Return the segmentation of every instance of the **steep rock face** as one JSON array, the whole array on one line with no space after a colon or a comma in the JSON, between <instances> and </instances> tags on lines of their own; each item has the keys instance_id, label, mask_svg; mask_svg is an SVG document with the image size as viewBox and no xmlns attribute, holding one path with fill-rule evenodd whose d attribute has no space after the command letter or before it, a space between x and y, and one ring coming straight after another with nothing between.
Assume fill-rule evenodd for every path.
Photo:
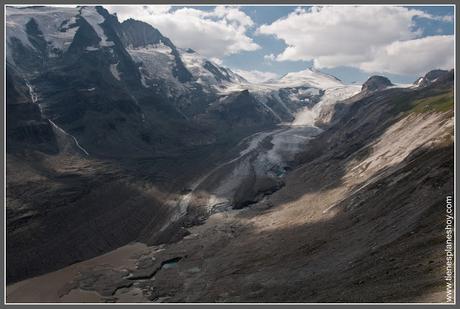
<instances>
[{"instance_id":1,"label":"steep rock face","mask_svg":"<svg viewBox=\"0 0 460 309\"><path fill-rule=\"evenodd\" d=\"M122 32L121 34L122 40L125 46L131 46L135 48L149 45L150 44L158 44L161 42L170 47L174 47L170 40L164 37L159 31L148 24L143 22L132 19L128 19L121 23L121 28Z\"/></svg>"},{"instance_id":2,"label":"steep rock face","mask_svg":"<svg viewBox=\"0 0 460 309\"><path fill-rule=\"evenodd\" d=\"M371 92L375 91L382 90L393 85L389 79L383 76L371 76L363 85L361 90L367 92Z\"/></svg>"},{"instance_id":3,"label":"steep rock face","mask_svg":"<svg viewBox=\"0 0 460 309\"><path fill-rule=\"evenodd\" d=\"M218 122L228 124L230 128L237 128L253 127L254 131L270 127L276 122L276 120L271 113L264 109L263 105L258 102L250 93L247 89L241 92L232 94L219 100L219 102L211 106L210 111L210 115L215 115Z\"/></svg>"},{"instance_id":4,"label":"steep rock face","mask_svg":"<svg viewBox=\"0 0 460 309\"><path fill-rule=\"evenodd\" d=\"M151 45L163 44L171 49L171 54L174 60L173 75L181 82L186 82L191 80L192 76L188 70L187 70L182 62L179 52L170 40L162 35L159 31L148 24L137 20L129 19L120 24L121 32L121 37L125 46L135 48L144 47Z\"/></svg>"},{"instance_id":5,"label":"steep rock face","mask_svg":"<svg viewBox=\"0 0 460 309\"><path fill-rule=\"evenodd\" d=\"M14 72L14 68L8 66L6 70L6 100L7 104L6 108L8 116L7 123L7 146L8 150L13 152L28 149L34 149L49 153L55 153L58 151L55 137L50 123L42 117L41 110L34 100L38 100L31 85L26 80L18 80Z\"/></svg>"},{"instance_id":6,"label":"steep rock face","mask_svg":"<svg viewBox=\"0 0 460 309\"><path fill-rule=\"evenodd\" d=\"M446 70L433 70L429 72L425 75L426 76L421 77L414 82L414 86L416 87L420 87L420 88L429 86L434 83L442 83L452 78L453 72L453 70L448 71Z\"/></svg>"}]
</instances>

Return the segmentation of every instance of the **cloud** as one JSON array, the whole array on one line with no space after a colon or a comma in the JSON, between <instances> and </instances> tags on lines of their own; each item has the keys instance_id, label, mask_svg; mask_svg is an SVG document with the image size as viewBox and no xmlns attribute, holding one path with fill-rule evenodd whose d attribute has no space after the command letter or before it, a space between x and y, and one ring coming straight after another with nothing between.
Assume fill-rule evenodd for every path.
<instances>
[{"instance_id":1,"label":"cloud","mask_svg":"<svg viewBox=\"0 0 460 309\"><path fill-rule=\"evenodd\" d=\"M268 62L272 61L275 61L276 57L274 54L266 54L268 55L264 55L264 60L266 61L270 61Z\"/></svg>"},{"instance_id":2,"label":"cloud","mask_svg":"<svg viewBox=\"0 0 460 309\"><path fill-rule=\"evenodd\" d=\"M239 53L245 51L253 51L260 48L246 32L255 25L252 19L237 7L216 6L212 11L204 11L188 7L174 9L170 6L162 5L132 5L130 6L106 6L109 11L117 14L120 21L132 18L140 20L149 23L160 31L164 35L172 40L175 45L184 48L191 48L198 52L204 56L212 58L220 58L227 55Z\"/></svg>"},{"instance_id":3,"label":"cloud","mask_svg":"<svg viewBox=\"0 0 460 309\"><path fill-rule=\"evenodd\" d=\"M388 45L376 53L375 57L370 61L362 63L359 68L369 72L384 72L400 74L421 74L432 69L452 69L454 66L454 38L451 34L450 36L433 36L406 41L397 41Z\"/></svg>"},{"instance_id":4,"label":"cloud","mask_svg":"<svg viewBox=\"0 0 460 309\"><path fill-rule=\"evenodd\" d=\"M255 82L255 83L259 82L263 82L272 79L278 78L278 74L271 72L266 72L254 70L249 71L247 70L243 70L237 69L239 70L232 70L236 73L240 75L250 82Z\"/></svg>"},{"instance_id":5,"label":"cloud","mask_svg":"<svg viewBox=\"0 0 460 309\"><path fill-rule=\"evenodd\" d=\"M442 16L433 16L433 19L444 22L453 23L454 19L454 16L452 15L446 15Z\"/></svg>"},{"instance_id":6,"label":"cloud","mask_svg":"<svg viewBox=\"0 0 460 309\"><path fill-rule=\"evenodd\" d=\"M448 21L450 16L433 16L420 10L410 9L400 6L331 6L321 7L315 6L310 8L297 8L293 13L270 24L263 25L256 30L258 35L272 35L285 42L287 46L282 53L276 55L276 61L294 61L298 60L313 61L315 68L331 68L341 66L348 66L361 68L369 71L381 67L385 67L389 73L416 71L421 74L422 70L415 70L412 65L401 69L384 61L392 61L400 56L405 59L407 55L399 55L414 46L427 49L418 53L425 55L419 67L426 67L434 63L449 61L443 59L439 62L436 57L449 57L453 59L453 54L444 54L437 56L436 52L430 52L429 49L438 50L437 45L429 45L439 42L435 39L418 42L423 31L416 27L415 18ZM443 52L447 51L445 45L443 45ZM443 44L447 43L447 40L443 39ZM411 43L403 42L415 41Z\"/></svg>"},{"instance_id":7,"label":"cloud","mask_svg":"<svg viewBox=\"0 0 460 309\"><path fill-rule=\"evenodd\" d=\"M151 15L156 15L168 13L171 10L172 6L164 5L151 5L149 6L145 5L141 8L145 10ZM132 15L131 18L133 18Z\"/></svg>"}]
</instances>

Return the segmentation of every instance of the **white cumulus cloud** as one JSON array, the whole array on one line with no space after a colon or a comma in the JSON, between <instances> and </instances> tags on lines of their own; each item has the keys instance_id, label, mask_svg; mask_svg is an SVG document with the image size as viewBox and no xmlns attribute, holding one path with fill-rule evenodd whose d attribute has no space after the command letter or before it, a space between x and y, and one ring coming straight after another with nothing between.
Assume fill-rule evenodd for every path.
<instances>
[{"instance_id":1,"label":"white cumulus cloud","mask_svg":"<svg viewBox=\"0 0 460 309\"><path fill-rule=\"evenodd\" d=\"M232 71L240 75L250 82L255 82L253 83L269 81L267 80L278 78L278 76L276 73L263 71L253 70L245 70L237 69Z\"/></svg>"},{"instance_id":2,"label":"white cumulus cloud","mask_svg":"<svg viewBox=\"0 0 460 309\"><path fill-rule=\"evenodd\" d=\"M420 10L407 8L400 6L315 6L307 9L299 8L289 15L270 24L262 25L256 30L259 35L272 35L285 42L287 46L282 53L275 56L277 61L300 60L313 61L316 68L330 68L340 66L349 66L356 67L369 71L377 71L383 68L390 73L423 73L426 68L435 68L439 65L444 65L453 61L453 52L449 54L448 51L453 50L453 41L445 38L435 38L419 41L423 30L416 28L415 19L422 18L449 22L452 18L448 16L441 17L433 16ZM407 58L408 54L402 54L409 50L424 56L419 59L419 70L414 65L395 60ZM442 40L442 46L435 45ZM451 50L445 45L452 44ZM393 64L398 62L401 66Z\"/></svg>"},{"instance_id":3,"label":"white cumulus cloud","mask_svg":"<svg viewBox=\"0 0 460 309\"><path fill-rule=\"evenodd\" d=\"M114 5L105 7L112 13L116 13L120 21L131 18L147 22L156 28L164 35L172 40L175 45L184 48L191 48L198 52L204 56L212 58L221 58L226 55L235 54L244 51L252 51L260 48L247 33L250 28L254 26L253 20L246 14L237 7L218 6L210 11L204 11L189 7L174 9L170 6L162 5L141 5L119 6Z\"/></svg>"},{"instance_id":4,"label":"white cumulus cloud","mask_svg":"<svg viewBox=\"0 0 460 309\"><path fill-rule=\"evenodd\" d=\"M451 34L450 36L431 36L423 38L405 41L397 41L390 44L378 51L372 60L361 64L360 68L369 72L384 72L400 74L420 74L436 68L443 69L450 69L454 67L454 38Z\"/></svg>"}]
</instances>

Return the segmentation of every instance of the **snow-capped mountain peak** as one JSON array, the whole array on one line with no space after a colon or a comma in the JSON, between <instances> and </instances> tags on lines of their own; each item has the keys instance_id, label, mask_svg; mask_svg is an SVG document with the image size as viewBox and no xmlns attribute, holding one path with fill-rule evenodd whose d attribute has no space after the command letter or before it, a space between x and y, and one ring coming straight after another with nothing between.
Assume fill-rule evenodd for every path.
<instances>
[{"instance_id":1,"label":"snow-capped mountain peak","mask_svg":"<svg viewBox=\"0 0 460 309\"><path fill-rule=\"evenodd\" d=\"M86 47L86 50L91 51L106 47L111 47L116 44L108 39L106 34L102 26L106 19L103 15L103 8L95 6L61 7L35 6L33 7L8 7L6 11L7 28L6 35L7 42L10 46L21 44L26 48L39 53L47 57L52 58L57 57L68 50L74 41L75 36L83 23L87 24L90 29L96 34L95 42ZM6 57L11 61L13 57ZM9 48L9 52L15 48Z\"/></svg>"},{"instance_id":2,"label":"snow-capped mountain peak","mask_svg":"<svg viewBox=\"0 0 460 309\"><path fill-rule=\"evenodd\" d=\"M80 16L84 18L90 25L97 34L100 39L99 43L99 47L109 47L114 46L114 43L108 39L101 25L106 19L93 7L85 6L86 7L81 7L80 12Z\"/></svg>"},{"instance_id":3,"label":"snow-capped mountain peak","mask_svg":"<svg viewBox=\"0 0 460 309\"><path fill-rule=\"evenodd\" d=\"M51 50L54 51L60 50L65 51L70 45L78 28L76 25L76 18L79 13L79 8L66 8L48 7L45 6L41 7L8 7L6 11L7 30L6 35L7 43L11 45L18 41L24 46L30 49L36 49L35 43L31 41L31 32L35 31L48 43Z\"/></svg>"},{"instance_id":4,"label":"snow-capped mountain peak","mask_svg":"<svg viewBox=\"0 0 460 309\"><path fill-rule=\"evenodd\" d=\"M236 83L247 82L244 78L227 68L225 68L206 58L194 51L190 49L179 49L182 60L187 68L192 74L198 82L202 84L213 85L217 85L223 83Z\"/></svg>"},{"instance_id":5,"label":"snow-capped mountain peak","mask_svg":"<svg viewBox=\"0 0 460 309\"><path fill-rule=\"evenodd\" d=\"M319 71L313 68L308 68L301 71L288 73L279 79L278 83L291 86L291 87L300 86L309 86L321 89L333 88L334 87L343 86L343 84L340 80L335 77Z\"/></svg>"}]
</instances>

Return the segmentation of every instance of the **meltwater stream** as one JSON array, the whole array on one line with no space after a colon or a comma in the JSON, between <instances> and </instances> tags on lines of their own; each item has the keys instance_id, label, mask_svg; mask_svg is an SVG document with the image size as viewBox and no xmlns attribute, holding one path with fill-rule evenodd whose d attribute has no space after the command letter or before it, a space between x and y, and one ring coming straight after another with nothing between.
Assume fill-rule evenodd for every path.
<instances>
[{"instance_id":1,"label":"meltwater stream","mask_svg":"<svg viewBox=\"0 0 460 309\"><path fill-rule=\"evenodd\" d=\"M67 132L52 121L53 120L48 119L48 120L53 127L61 133L65 135L66 136L70 137L73 141L76 147L80 150L86 155L89 156L89 154L86 149L85 149L81 146L76 138L77 137L75 137Z\"/></svg>"},{"instance_id":2,"label":"meltwater stream","mask_svg":"<svg viewBox=\"0 0 460 309\"><path fill-rule=\"evenodd\" d=\"M76 137L67 132L51 120L47 119L48 121L53 127L56 130L61 134L68 137L72 139L73 142L78 149L86 155L89 156L89 154L87 150L81 146ZM40 110L42 116L43 116L43 112L41 106L39 102L39 97L37 93L35 92L34 87L30 84L28 80L25 80L26 84L27 88L28 86L29 95L33 104L37 104Z\"/></svg>"}]
</instances>

